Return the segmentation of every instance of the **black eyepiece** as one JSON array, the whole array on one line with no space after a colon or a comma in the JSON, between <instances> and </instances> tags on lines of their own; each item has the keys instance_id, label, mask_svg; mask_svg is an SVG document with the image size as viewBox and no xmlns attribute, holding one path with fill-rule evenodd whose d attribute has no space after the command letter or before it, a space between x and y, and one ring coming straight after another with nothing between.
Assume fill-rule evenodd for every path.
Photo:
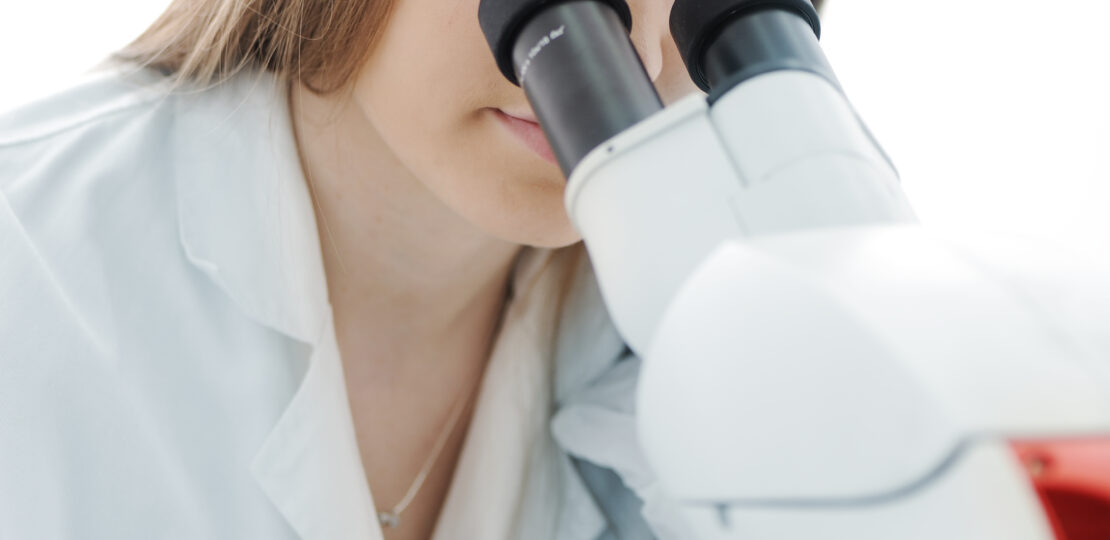
<instances>
[{"instance_id":1,"label":"black eyepiece","mask_svg":"<svg viewBox=\"0 0 1110 540\"><path fill-rule=\"evenodd\" d=\"M815 42L820 35L820 23L817 11L810 0L675 0L670 17L671 32L693 80L702 89L708 91L728 76L756 66L764 72L771 70L776 62L786 61L782 66L832 72Z\"/></svg>"},{"instance_id":2,"label":"black eyepiece","mask_svg":"<svg viewBox=\"0 0 1110 540\"><path fill-rule=\"evenodd\" d=\"M480 26L495 57L499 69L506 78L515 84L519 85L515 71L513 57L513 51L519 35L526 24L530 21L541 11L552 6L573 0L481 0L478 14ZM625 0L592 0L610 6L616 13L625 27L626 31L630 31L632 24L631 12Z\"/></svg>"},{"instance_id":3,"label":"black eyepiece","mask_svg":"<svg viewBox=\"0 0 1110 540\"><path fill-rule=\"evenodd\" d=\"M510 81L522 87L564 173L569 177L580 161L602 143L663 108L662 103L630 40L631 17L625 0L482 0L479 7L480 22L501 71Z\"/></svg>"}]
</instances>

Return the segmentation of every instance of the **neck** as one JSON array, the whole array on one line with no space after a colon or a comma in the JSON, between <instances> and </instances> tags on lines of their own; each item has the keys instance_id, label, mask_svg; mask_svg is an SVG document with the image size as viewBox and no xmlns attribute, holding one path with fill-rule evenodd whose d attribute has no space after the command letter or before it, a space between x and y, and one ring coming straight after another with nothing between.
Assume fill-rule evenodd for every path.
<instances>
[{"instance_id":1,"label":"neck","mask_svg":"<svg viewBox=\"0 0 1110 540\"><path fill-rule=\"evenodd\" d=\"M401 164L360 109L341 94L321 97L295 84L291 93L291 110L304 168L315 204L329 294L339 331L345 319L381 341L391 342L402 350L412 343L448 343L492 329L499 315L512 265L521 247L490 236L455 214Z\"/></svg>"}]
</instances>

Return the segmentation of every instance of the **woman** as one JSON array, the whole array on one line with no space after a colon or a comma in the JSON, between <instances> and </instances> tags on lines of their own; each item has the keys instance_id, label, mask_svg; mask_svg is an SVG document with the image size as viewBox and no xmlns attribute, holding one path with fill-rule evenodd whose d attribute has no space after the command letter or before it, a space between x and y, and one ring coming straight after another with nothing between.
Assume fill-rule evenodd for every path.
<instances>
[{"instance_id":1,"label":"woman","mask_svg":"<svg viewBox=\"0 0 1110 540\"><path fill-rule=\"evenodd\" d=\"M630 403L637 367L609 323L562 203L563 182L521 90L501 78L476 24L477 0L272 0L176 0L142 36L117 55L115 66L73 88L0 118L0 462L0 538L522 538L683 537L683 527L636 450ZM629 0L635 18L632 40L665 101L694 91L668 34L669 0Z\"/></svg>"}]
</instances>

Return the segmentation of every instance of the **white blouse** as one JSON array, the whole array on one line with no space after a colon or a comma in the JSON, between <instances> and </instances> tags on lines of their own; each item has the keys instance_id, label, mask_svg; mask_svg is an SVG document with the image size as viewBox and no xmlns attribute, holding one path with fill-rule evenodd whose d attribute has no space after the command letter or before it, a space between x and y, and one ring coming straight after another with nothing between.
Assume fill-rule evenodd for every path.
<instances>
[{"instance_id":1,"label":"white blouse","mask_svg":"<svg viewBox=\"0 0 1110 540\"><path fill-rule=\"evenodd\" d=\"M210 90L168 92L165 80L148 72L110 71L0 118L0 538L228 538L377 539L382 537L358 452L332 323L312 206L296 157L283 87L266 73L244 73ZM477 406L434 539L594 539L629 529L628 519L605 509L617 498L643 504L643 516L656 538L689 537L638 450L632 401L639 361L627 353L606 315L585 257L569 250L528 250L514 271L514 292L484 376ZM616 472L624 485L604 493L587 486L578 461Z\"/></svg>"}]
</instances>

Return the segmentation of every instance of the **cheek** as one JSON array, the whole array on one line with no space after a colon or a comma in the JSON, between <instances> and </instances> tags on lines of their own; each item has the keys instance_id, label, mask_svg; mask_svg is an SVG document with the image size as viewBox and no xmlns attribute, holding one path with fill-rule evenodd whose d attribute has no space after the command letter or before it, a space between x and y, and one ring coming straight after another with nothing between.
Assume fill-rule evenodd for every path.
<instances>
[{"instance_id":1,"label":"cheek","mask_svg":"<svg viewBox=\"0 0 1110 540\"><path fill-rule=\"evenodd\" d=\"M404 117L418 130L434 129L441 131L461 121L479 105L490 85L481 49L475 46L483 44L476 24L462 24L462 9L442 10L442 0L404 0L398 1L380 39L360 73L355 91L356 97L373 118ZM455 4L462 7L478 0L466 0Z\"/></svg>"},{"instance_id":2,"label":"cheek","mask_svg":"<svg viewBox=\"0 0 1110 540\"><path fill-rule=\"evenodd\" d=\"M513 107L526 102L522 91L504 80L497 69L476 21L477 0L458 1L461 7L444 10L442 0L404 0L398 3L383 35L357 79L353 97L396 158L428 192L461 217L491 235L517 243L537 245L561 245L578 239L567 219L562 203L563 180L557 168L543 161L519 145L493 117L491 107Z\"/></svg>"}]
</instances>

